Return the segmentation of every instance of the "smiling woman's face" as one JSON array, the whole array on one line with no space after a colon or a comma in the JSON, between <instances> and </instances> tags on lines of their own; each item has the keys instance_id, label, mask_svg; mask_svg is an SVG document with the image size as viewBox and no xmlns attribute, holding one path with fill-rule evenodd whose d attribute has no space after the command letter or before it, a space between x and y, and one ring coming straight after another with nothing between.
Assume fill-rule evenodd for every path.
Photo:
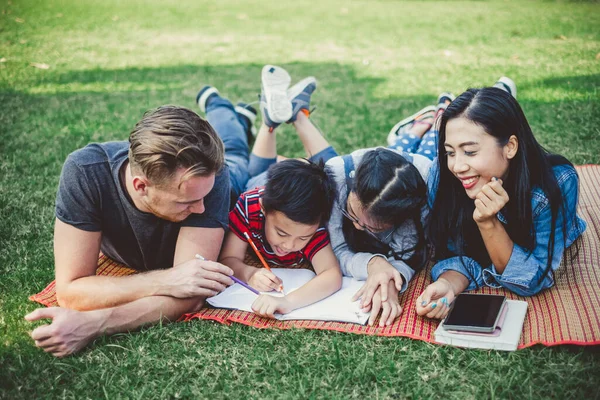
<instances>
[{"instance_id":1,"label":"smiling woman's face","mask_svg":"<svg viewBox=\"0 0 600 400\"><path fill-rule=\"evenodd\" d=\"M482 188L495 177L505 180L508 173L509 163L516 153L517 149L517 139L513 135L506 145L500 146L495 137L489 134L480 126L465 118L456 118L449 121L446 126L446 139L444 143L446 153L448 168L455 177L460 180L469 198L474 199Z\"/></svg>"}]
</instances>

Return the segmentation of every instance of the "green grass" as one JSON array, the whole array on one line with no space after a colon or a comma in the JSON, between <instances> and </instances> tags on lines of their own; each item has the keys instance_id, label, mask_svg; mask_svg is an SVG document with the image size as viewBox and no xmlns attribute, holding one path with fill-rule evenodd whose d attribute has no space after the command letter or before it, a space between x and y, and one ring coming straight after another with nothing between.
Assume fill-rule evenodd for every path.
<instances>
[{"instance_id":1,"label":"green grass","mask_svg":"<svg viewBox=\"0 0 600 400\"><path fill-rule=\"evenodd\" d=\"M383 143L389 128L401 118L434 101L439 92L450 90L457 94L471 86L489 85L503 74L517 81L519 100L541 144L578 164L600 163L600 4L593 2L410 2L376 1L267 2L155 1L101 2L64 0L0 2L0 240L0 398L200 398L367 398L599 398L600 360L597 348L539 346L513 353L446 348L402 338L377 338L317 331L263 331L241 326L223 326L203 321L157 326L132 334L100 339L78 356L57 360L35 348L27 333L35 326L21 318L36 306L26 299L53 278L52 234L54 197L62 164L67 154L91 141L123 140L145 110L168 102L194 108L194 96L203 84L210 83L233 100L256 100L261 66L269 62L287 67L295 81L312 74L320 81L313 103L319 107L313 118L340 152ZM280 154L302 156L302 146L287 125L280 136ZM50 69L34 68L30 63L46 63Z\"/></svg>"}]
</instances>

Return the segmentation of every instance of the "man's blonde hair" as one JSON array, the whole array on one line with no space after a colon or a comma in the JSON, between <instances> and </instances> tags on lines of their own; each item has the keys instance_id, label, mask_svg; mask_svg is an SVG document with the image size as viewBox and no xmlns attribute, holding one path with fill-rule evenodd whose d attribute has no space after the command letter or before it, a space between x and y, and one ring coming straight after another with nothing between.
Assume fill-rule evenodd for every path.
<instances>
[{"instance_id":1,"label":"man's blonde hair","mask_svg":"<svg viewBox=\"0 0 600 400\"><path fill-rule=\"evenodd\" d=\"M137 173L141 172L153 183L159 186L166 186L168 180L173 178L176 172L182 168L187 169L178 184L193 176L207 176L219 172L224 163L224 144L209 123L192 111L186 108L174 106L162 106L158 108L147 111L131 132L130 136L129 161L132 169Z\"/></svg>"}]
</instances>

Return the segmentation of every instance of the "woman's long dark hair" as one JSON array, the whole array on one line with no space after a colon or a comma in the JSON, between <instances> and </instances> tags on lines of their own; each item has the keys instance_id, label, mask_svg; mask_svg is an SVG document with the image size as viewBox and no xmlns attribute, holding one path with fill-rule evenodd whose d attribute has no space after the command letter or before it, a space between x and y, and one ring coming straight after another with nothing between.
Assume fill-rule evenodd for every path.
<instances>
[{"instance_id":1,"label":"woman's long dark hair","mask_svg":"<svg viewBox=\"0 0 600 400\"><path fill-rule=\"evenodd\" d=\"M502 211L507 220L506 230L510 238L518 245L532 252L536 243L531 201L533 188L538 187L548 196L551 212L551 232L548 248L548 259L545 271L540 278L540 282L551 272L556 227L559 210L565 217L564 201L560 188L552 170L553 166L567 164L573 166L566 158L548 152L536 140L524 114L516 99L506 92L497 88L485 88L481 89L469 89L454 100L442 115L439 132L438 155L439 179L438 187L432 189L436 192L427 229L427 235L434 247L436 259L443 259L452 256L448 249L449 241L455 245L458 255L471 257L485 268L490 265L491 261L477 226L473 219L474 201L468 197L460 182L449 170L444 147L447 123L456 118L464 118L481 127L496 139L498 146L505 146L513 134L518 139L518 149L514 158L510 160L507 178L503 185L509 196L509 201ZM565 242L567 221L563 217L562 222Z\"/></svg>"},{"instance_id":2,"label":"woman's long dark hair","mask_svg":"<svg viewBox=\"0 0 600 400\"><path fill-rule=\"evenodd\" d=\"M421 211L426 203L427 187L417 168L396 152L383 148L377 148L366 153L357 167L354 179L348 193L353 192L362 204L364 212L376 223L381 225L388 224L393 225L394 229L409 221L413 223L417 232L415 240L406 246L408 247L400 252L393 251L390 246L375 239L365 232L355 228L351 221L345 218L342 227L346 241L351 249L356 252L364 252L388 254L392 254L395 259L405 261L413 270L418 271L424 266L427 256L424 233L424 229L421 222ZM345 208L345 201L340 205Z\"/></svg>"}]
</instances>

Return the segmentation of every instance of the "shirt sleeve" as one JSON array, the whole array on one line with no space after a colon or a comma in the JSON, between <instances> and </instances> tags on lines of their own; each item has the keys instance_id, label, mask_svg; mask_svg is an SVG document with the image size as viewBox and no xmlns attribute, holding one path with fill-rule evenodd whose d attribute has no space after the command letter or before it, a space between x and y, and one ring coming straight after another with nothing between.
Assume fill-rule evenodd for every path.
<instances>
[{"instance_id":1,"label":"shirt sleeve","mask_svg":"<svg viewBox=\"0 0 600 400\"><path fill-rule=\"evenodd\" d=\"M401 252L414 247L417 243L418 237L415 225L412 221L407 221L395 230L392 236L392 240L389 245L393 251ZM405 261L395 259L392 255L385 258L403 277L403 284L401 292L405 291L415 272ZM414 255L414 252L403 255L408 259Z\"/></svg>"},{"instance_id":2,"label":"shirt sleeve","mask_svg":"<svg viewBox=\"0 0 600 400\"><path fill-rule=\"evenodd\" d=\"M224 166L221 172L217 174L213 188L204 200L205 210L203 214L192 214L182 222L182 226L214 228L220 228L227 229L228 225L228 218L231 190L228 167Z\"/></svg>"},{"instance_id":3,"label":"shirt sleeve","mask_svg":"<svg viewBox=\"0 0 600 400\"><path fill-rule=\"evenodd\" d=\"M244 236L244 232L250 232L250 226L246 208L245 204L246 198L244 192L238 199L235 206L229 213L229 228L231 232L232 232L242 240L246 241L247 240Z\"/></svg>"},{"instance_id":4,"label":"shirt sleeve","mask_svg":"<svg viewBox=\"0 0 600 400\"><path fill-rule=\"evenodd\" d=\"M318 253L322 249L327 246L330 242L329 235L326 228L319 228L313 236L307 245L304 247L303 252L307 259L311 262L316 253Z\"/></svg>"},{"instance_id":5,"label":"shirt sleeve","mask_svg":"<svg viewBox=\"0 0 600 400\"><path fill-rule=\"evenodd\" d=\"M494 280L499 284L516 293L523 296L532 296L544 289L552 287L554 283L553 272L559 268L565 249L568 244L565 238L566 233L563 228L566 217L566 230L572 229L571 225L576 222L576 211L578 195L578 178L574 169L570 168L557 177L562 194L565 207L564 212L560 207L556 221L554 243L552 249L551 271L541 280L547 266L549 245L551 233L551 222L552 218L550 205L544 194L540 192L534 192L533 195L538 197L538 203L534 209L535 242L533 252L514 243L510 259L502 274L499 274L493 265L484 272L484 279Z\"/></svg>"},{"instance_id":6,"label":"shirt sleeve","mask_svg":"<svg viewBox=\"0 0 600 400\"><path fill-rule=\"evenodd\" d=\"M469 280L469 284L465 291L473 290L484 285L482 271L482 267L472 258L466 256L460 257L460 255L439 261L432 267L431 276L433 281L437 281L440 276L445 272L450 271L455 271L460 273L466 277ZM487 285L494 287L500 287L500 285Z\"/></svg>"},{"instance_id":7,"label":"shirt sleeve","mask_svg":"<svg viewBox=\"0 0 600 400\"><path fill-rule=\"evenodd\" d=\"M90 185L94 180L87 176L84 170L77 164L75 156L70 155L66 160L63 166L59 182L55 207L55 213L57 218L61 221L84 231L97 232L102 230L102 223L100 201L100 194L95 186Z\"/></svg>"}]
</instances>

